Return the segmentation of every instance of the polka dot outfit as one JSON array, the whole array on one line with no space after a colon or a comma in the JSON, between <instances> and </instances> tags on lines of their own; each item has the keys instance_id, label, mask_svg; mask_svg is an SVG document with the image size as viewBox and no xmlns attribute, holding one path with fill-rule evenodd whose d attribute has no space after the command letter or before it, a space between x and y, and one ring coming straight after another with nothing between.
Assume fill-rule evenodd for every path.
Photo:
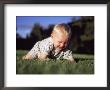
<instances>
[{"instance_id":1,"label":"polka dot outfit","mask_svg":"<svg viewBox=\"0 0 110 90\"><path fill-rule=\"evenodd\" d=\"M29 52L28 54L32 56L32 58L33 58L37 57L38 53L46 52L47 53L49 58L63 59L74 60L72 55L72 51L66 49L60 52L58 52L54 47L54 43L53 45L52 38L50 37L47 38L41 41L38 41L34 46Z\"/></svg>"}]
</instances>

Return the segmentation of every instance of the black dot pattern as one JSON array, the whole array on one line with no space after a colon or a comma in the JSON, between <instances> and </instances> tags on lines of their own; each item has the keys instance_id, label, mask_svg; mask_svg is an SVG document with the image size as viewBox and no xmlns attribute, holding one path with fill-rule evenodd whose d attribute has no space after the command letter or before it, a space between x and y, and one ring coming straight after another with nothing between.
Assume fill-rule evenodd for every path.
<instances>
[{"instance_id":1,"label":"black dot pattern","mask_svg":"<svg viewBox=\"0 0 110 90\"><path fill-rule=\"evenodd\" d=\"M32 58L36 58L38 54L38 53L42 53L45 52L49 54L47 55L52 55L53 58L53 56L56 57L56 59L65 58L63 59L68 59L69 60L71 56L71 60L72 58L72 51L71 51L67 49L58 53L56 51L55 53L54 45L51 39L51 37L50 37L48 38L47 38L41 41L38 41L29 52L28 54L32 56ZM52 52L52 53L51 54L51 52Z\"/></svg>"}]
</instances>

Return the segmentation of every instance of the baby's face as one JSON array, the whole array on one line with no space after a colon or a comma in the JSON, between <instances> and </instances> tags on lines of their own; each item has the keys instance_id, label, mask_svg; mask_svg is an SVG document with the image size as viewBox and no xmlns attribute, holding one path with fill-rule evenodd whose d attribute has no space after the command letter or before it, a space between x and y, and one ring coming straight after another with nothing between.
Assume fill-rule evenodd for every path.
<instances>
[{"instance_id":1,"label":"baby's face","mask_svg":"<svg viewBox=\"0 0 110 90\"><path fill-rule=\"evenodd\" d=\"M60 33L56 32L53 34L52 33L52 37L55 49L56 49L60 51L67 47L68 41L68 37L65 33L59 32Z\"/></svg>"}]
</instances>

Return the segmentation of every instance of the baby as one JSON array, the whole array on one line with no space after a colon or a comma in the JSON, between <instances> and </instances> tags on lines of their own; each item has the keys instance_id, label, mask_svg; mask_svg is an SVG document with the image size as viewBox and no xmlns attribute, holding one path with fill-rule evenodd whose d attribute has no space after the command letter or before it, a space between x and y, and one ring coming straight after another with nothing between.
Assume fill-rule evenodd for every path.
<instances>
[{"instance_id":1,"label":"baby","mask_svg":"<svg viewBox=\"0 0 110 90\"><path fill-rule=\"evenodd\" d=\"M30 60L34 58L39 58L41 60L48 60L48 58L63 59L69 60L70 62L74 62L74 57L73 59L72 51L68 50L67 48L69 40L71 36L71 30L69 26L65 24L58 24L56 25L55 25L50 37L47 38L41 41L36 42L36 43L32 49L27 53L28 54L24 56L23 59L27 59Z\"/></svg>"}]
</instances>

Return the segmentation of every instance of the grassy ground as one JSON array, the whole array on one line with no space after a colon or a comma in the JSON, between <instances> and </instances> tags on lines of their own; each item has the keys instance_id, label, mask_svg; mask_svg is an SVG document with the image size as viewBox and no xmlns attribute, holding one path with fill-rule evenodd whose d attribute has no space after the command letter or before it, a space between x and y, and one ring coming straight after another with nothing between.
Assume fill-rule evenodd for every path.
<instances>
[{"instance_id":1,"label":"grassy ground","mask_svg":"<svg viewBox=\"0 0 110 90\"><path fill-rule=\"evenodd\" d=\"M27 52L28 51L24 51L20 50L16 52L16 73L19 74L94 74L94 56L92 55L84 55L74 54L74 57L77 62L78 63L68 63L68 61L64 60L52 60L54 59L47 61L41 61L34 59L30 61L22 60L22 56L26 54Z\"/></svg>"}]
</instances>

